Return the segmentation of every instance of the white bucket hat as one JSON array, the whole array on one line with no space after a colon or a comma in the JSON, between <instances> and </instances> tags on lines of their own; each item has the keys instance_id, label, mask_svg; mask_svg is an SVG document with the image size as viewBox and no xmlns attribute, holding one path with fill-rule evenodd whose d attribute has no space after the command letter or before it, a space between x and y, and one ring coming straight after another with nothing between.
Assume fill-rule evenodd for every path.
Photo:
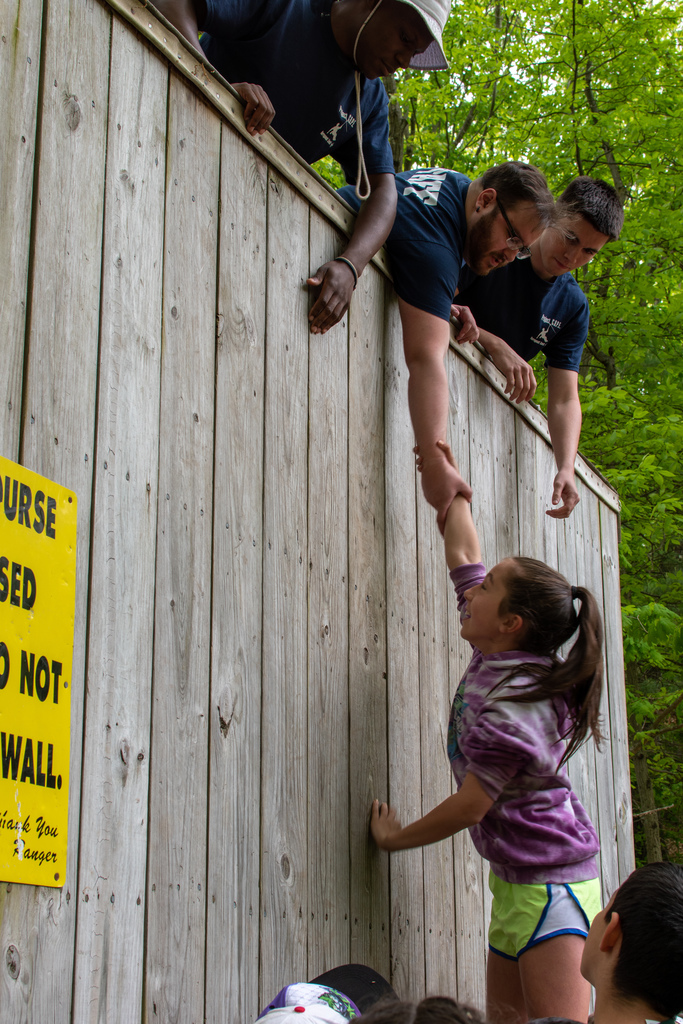
<instances>
[{"instance_id":1,"label":"white bucket hat","mask_svg":"<svg viewBox=\"0 0 683 1024\"><path fill-rule=\"evenodd\" d=\"M423 53L414 55L410 62L409 67L424 70L445 70L449 68L443 50L442 32L451 10L451 0L398 0L414 9L421 17L433 37L432 41ZM356 68L355 77L356 103L356 131L358 151L358 166L355 190L358 198L363 201L370 195L371 189L365 165L363 150L362 122L360 98L360 73ZM356 35L353 50L353 61L356 65L356 54L359 41L366 26L381 5L382 0L378 0L363 22Z\"/></svg>"},{"instance_id":2,"label":"white bucket hat","mask_svg":"<svg viewBox=\"0 0 683 1024\"><path fill-rule=\"evenodd\" d=\"M421 16L433 38L431 43L423 53L414 55L409 66L413 68L424 70L448 70L448 63L443 52L442 33L451 11L451 0L399 0L415 9Z\"/></svg>"}]
</instances>

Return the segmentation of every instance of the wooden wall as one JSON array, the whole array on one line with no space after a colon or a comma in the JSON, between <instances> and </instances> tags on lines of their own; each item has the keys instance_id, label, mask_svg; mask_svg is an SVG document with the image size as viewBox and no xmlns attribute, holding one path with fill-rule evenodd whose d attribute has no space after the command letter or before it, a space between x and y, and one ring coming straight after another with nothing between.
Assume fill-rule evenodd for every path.
<instances>
[{"instance_id":1,"label":"wooden wall","mask_svg":"<svg viewBox=\"0 0 683 1024\"><path fill-rule=\"evenodd\" d=\"M281 986L350 960L370 963L406 994L443 991L482 1005L488 889L468 836L388 858L367 843L367 814L372 797L390 797L407 821L452 790L445 745L449 705L467 658L445 572L440 537L416 483L398 314L390 282L374 264L362 276L348 318L322 338L307 334L307 275L338 250L348 215L332 195L269 136L254 145L239 129L239 106L142 4L83 0L1 1L0 251L5 285L0 291L2 454L71 488L78 494L78 561L73 675L69 857L63 889L0 886L0 1022L249 1022ZM574 760L571 773L600 831L605 894L633 867L619 600L616 496L583 462L582 502L566 524L545 517L554 465L541 415L505 401L496 372L475 353L450 352L451 441L476 491L474 513L489 563L520 550L557 564L572 581L587 582L604 603L609 687L603 708L610 741L600 755L590 748Z\"/></svg>"}]
</instances>

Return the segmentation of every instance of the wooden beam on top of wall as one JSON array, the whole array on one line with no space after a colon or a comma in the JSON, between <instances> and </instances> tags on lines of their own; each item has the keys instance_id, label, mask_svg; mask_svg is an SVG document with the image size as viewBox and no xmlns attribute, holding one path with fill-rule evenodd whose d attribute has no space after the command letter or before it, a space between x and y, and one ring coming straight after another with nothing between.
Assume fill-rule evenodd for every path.
<instances>
[{"instance_id":1,"label":"wooden beam on top of wall","mask_svg":"<svg viewBox=\"0 0 683 1024\"><path fill-rule=\"evenodd\" d=\"M131 24L160 50L182 74L192 81L233 128L252 146L284 177L308 199L311 204L347 235L351 234L355 218L349 207L319 175L274 131L269 130L261 136L252 137L245 129L241 100L235 91L200 53L146 0L104 0L107 4ZM620 513L620 502L617 494L600 474L578 454L575 465L576 473L586 486L595 493L615 512ZM504 391L505 379L481 351L470 345L456 346L452 341L452 345L460 356L470 363L505 400L509 401ZM542 412L527 402L513 407L550 444L550 437L546 418ZM371 260L391 280L391 274L386 253L383 248Z\"/></svg>"}]
</instances>

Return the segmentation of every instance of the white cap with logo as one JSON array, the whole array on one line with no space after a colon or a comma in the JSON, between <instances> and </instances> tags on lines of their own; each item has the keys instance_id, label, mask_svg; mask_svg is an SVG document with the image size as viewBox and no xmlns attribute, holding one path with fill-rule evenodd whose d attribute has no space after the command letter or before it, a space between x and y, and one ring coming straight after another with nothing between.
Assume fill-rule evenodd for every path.
<instances>
[{"instance_id":1,"label":"white cap with logo","mask_svg":"<svg viewBox=\"0 0 683 1024\"><path fill-rule=\"evenodd\" d=\"M315 1006L302 1004L271 1009L259 1019L270 1024L348 1024L348 1019L331 1007L317 1002Z\"/></svg>"}]
</instances>

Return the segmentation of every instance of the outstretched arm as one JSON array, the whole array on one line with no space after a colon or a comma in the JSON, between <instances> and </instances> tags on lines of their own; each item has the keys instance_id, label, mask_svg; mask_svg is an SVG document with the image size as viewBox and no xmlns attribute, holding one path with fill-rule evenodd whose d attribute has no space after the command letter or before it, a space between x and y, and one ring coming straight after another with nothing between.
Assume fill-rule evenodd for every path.
<instances>
[{"instance_id":1,"label":"outstretched arm","mask_svg":"<svg viewBox=\"0 0 683 1024\"><path fill-rule=\"evenodd\" d=\"M449 398L448 385L444 359L448 348L450 331L449 323L399 299L403 331L404 352L409 374L408 395L411 418L417 446L420 454L421 482L426 499L437 511L437 522L442 532L448 509L457 493L461 493L469 501L472 491L438 443L447 433Z\"/></svg>"},{"instance_id":2,"label":"outstretched arm","mask_svg":"<svg viewBox=\"0 0 683 1024\"><path fill-rule=\"evenodd\" d=\"M356 219L354 230L347 247L340 255L352 263L359 277L371 259L383 245L391 230L396 212L397 194L394 176L390 174L370 174L369 179L372 193L362 205ZM333 260L321 266L307 282L310 286L321 288L309 314L310 330L312 334L323 334L340 321L349 306L355 283L353 272L344 262Z\"/></svg>"},{"instance_id":3,"label":"outstretched arm","mask_svg":"<svg viewBox=\"0 0 683 1024\"><path fill-rule=\"evenodd\" d=\"M481 552L478 537L472 516L470 505L462 494L457 494L453 500L448 510L444 533L444 539L446 559L449 571L459 565L476 563L481 561ZM449 445L440 440L437 444L449 462L457 472L458 467Z\"/></svg>"},{"instance_id":4,"label":"outstretched arm","mask_svg":"<svg viewBox=\"0 0 683 1024\"><path fill-rule=\"evenodd\" d=\"M560 507L548 510L546 514L554 518L567 518L580 499L576 486L574 472L574 465L579 443L582 420L582 414L578 391L578 375L577 371L548 367L548 423L558 471L554 481L552 500L553 505L563 502Z\"/></svg>"},{"instance_id":5,"label":"outstretched arm","mask_svg":"<svg viewBox=\"0 0 683 1024\"><path fill-rule=\"evenodd\" d=\"M494 802L474 775L467 774L459 791L446 799L426 815L409 825L402 827L394 809L384 803L380 805L378 799L373 802L370 828L373 837L380 848L387 850L400 850L428 845L453 835L465 828L478 824L488 811Z\"/></svg>"}]
</instances>

